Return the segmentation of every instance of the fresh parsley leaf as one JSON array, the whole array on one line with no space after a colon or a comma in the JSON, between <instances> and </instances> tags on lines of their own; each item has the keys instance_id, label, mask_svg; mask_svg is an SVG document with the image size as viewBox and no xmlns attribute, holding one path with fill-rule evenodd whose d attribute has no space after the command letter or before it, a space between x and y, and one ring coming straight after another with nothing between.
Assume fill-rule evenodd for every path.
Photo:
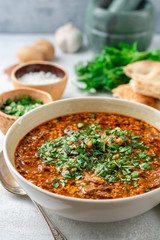
<instances>
[{"instance_id":1,"label":"fresh parsley leaf","mask_svg":"<svg viewBox=\"0 0 160 240\"><path fill-rule=\"evenodd\" d=\"M59 187L59 183L57 182L53 182L53 186L54 188L58 188Z\"/></svg>"},{"instance_id":2,"label":"fresh parsley leaf","mask_svg":"<svg viewBox=\"0 0 160 240\"><path fill-rule=\"evenodd\" d=\"M110 91L118 86L118 85L127 83L131 80L124 74L123 68L125 65L141 60L149 59L148 60L160 61L160 49L155 49L148 52L139 52L137 48L137 42L131 45L123 43L121 43L118 48L112 47L105 47L100 54L94 57L86 63L80 62L75 66L75 71L77 75L77 81L80 83L84 83L86 87L81 87L81 90L88 91L94 88L97 92L106 91L106 90Z\"/></svg>"}]
</instances>

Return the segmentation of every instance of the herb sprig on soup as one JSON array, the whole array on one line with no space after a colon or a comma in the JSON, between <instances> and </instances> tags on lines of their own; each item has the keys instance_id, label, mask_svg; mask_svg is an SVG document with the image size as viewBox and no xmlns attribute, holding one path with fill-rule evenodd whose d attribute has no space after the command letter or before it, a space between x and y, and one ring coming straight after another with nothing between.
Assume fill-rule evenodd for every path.
<instances>
[{"instance_id":1,"label":"herb sprig on soup","mask_svg":"<svg viewBox=\"0 0 160 240\"><path fill-rule=\"evenodd\" d=\"M60 194L73 197L96 199L107 199L127 197L147 192L160 186L160 170L159 151L160 135L159 131L143 121L134 118L116 114L102 113L79 113L65 116L54 119L42 124L31 131L22 139L17 147L15 154L15 161L17 170L27 179L38 186L49 191Z\"/></svg>"}]
</instances>

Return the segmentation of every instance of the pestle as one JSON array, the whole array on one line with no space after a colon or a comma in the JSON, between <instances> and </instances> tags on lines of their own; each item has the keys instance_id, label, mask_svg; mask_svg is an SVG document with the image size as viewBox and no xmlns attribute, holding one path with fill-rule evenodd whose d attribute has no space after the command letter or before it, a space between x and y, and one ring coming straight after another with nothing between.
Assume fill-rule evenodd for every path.
<instances>
[{"instance_id":1,"label":"pestle","mask_svg":"<svg viewBox=\"0 0 160 240\"><path fill-rule=\"evenodd\" d=\"M137 9L137 8L139 5L143 0L112 0L112 1L108 8L108 11L114 12L123 11L129 11Z\"/></svg>"}]
</instances>

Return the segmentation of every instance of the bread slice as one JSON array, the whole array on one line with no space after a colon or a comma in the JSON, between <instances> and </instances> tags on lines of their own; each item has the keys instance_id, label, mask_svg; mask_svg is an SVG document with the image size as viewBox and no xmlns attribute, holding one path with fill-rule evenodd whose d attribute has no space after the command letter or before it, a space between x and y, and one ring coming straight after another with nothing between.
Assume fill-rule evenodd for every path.
<instances>
[{"instance_id":1,"label":"bread slice","mask_svg":"<svg viewBox=\"0 0 160 240\"><path fill-rule=\"evenodd\" d=\"M148 74L150 74L153 70L155 73L155 70L159 70L160 68L160 62L149 60L143 60L139 61L129 64L124 67L123 68L124 72L128 77L132 78L137 74L144 76L148 76Z\"/></svg>"},{"instance_id":2,"label":"bread slice","mask_svg":"<svg viewBox=\"0 0 160 240\"><path fill-rule=\"evenodd\" d=\"M114 98L115 97L117 97L131 101L132 101L148 105L149 106L153 107L159 110L160 110L160 100L150 97L144 95L133 91L133 90L130 85L131 84L122 84L124 85L120 85L116 88L112 90Z\"/></svg>"},{"instance_id":3,"label":"bread slice","mask_svg":"<svg viewBox=\"0 0 160 240\"><path fill-rule=\"evenodd\" d=\"M131 78L132 78L130 82L131 88L136 92L144 95L149 96L160 99L160 62L153 61L149 60L144 60L142 61L138 61L128 65L124 67L124 70L125 74Z\"/></svg>"}]
</instances>

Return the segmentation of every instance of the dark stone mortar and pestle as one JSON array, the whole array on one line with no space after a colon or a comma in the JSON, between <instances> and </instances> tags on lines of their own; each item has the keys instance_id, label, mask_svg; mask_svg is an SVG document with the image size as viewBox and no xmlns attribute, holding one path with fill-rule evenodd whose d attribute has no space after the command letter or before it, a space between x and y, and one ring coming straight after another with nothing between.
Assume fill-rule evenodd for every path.
<instances>
[{"instance_id":1,"label":"dark stone mortar and pestle","mask_svg":"<svg viewBox=\"0 0 160 240\"><path fill-rule=\"evenodd\" d=\"M88 41L88 44L90 48L97 52L101 51L104 46L113 46L117 47L120 43L124 42L130 44L137 42L138 46L138 50L143 51L147 49L152 39L154 31L154 10L153 6L151 2L147 0L90 0L87 8L86 17L85 29Z\"/></svg>"}]
</instances>

